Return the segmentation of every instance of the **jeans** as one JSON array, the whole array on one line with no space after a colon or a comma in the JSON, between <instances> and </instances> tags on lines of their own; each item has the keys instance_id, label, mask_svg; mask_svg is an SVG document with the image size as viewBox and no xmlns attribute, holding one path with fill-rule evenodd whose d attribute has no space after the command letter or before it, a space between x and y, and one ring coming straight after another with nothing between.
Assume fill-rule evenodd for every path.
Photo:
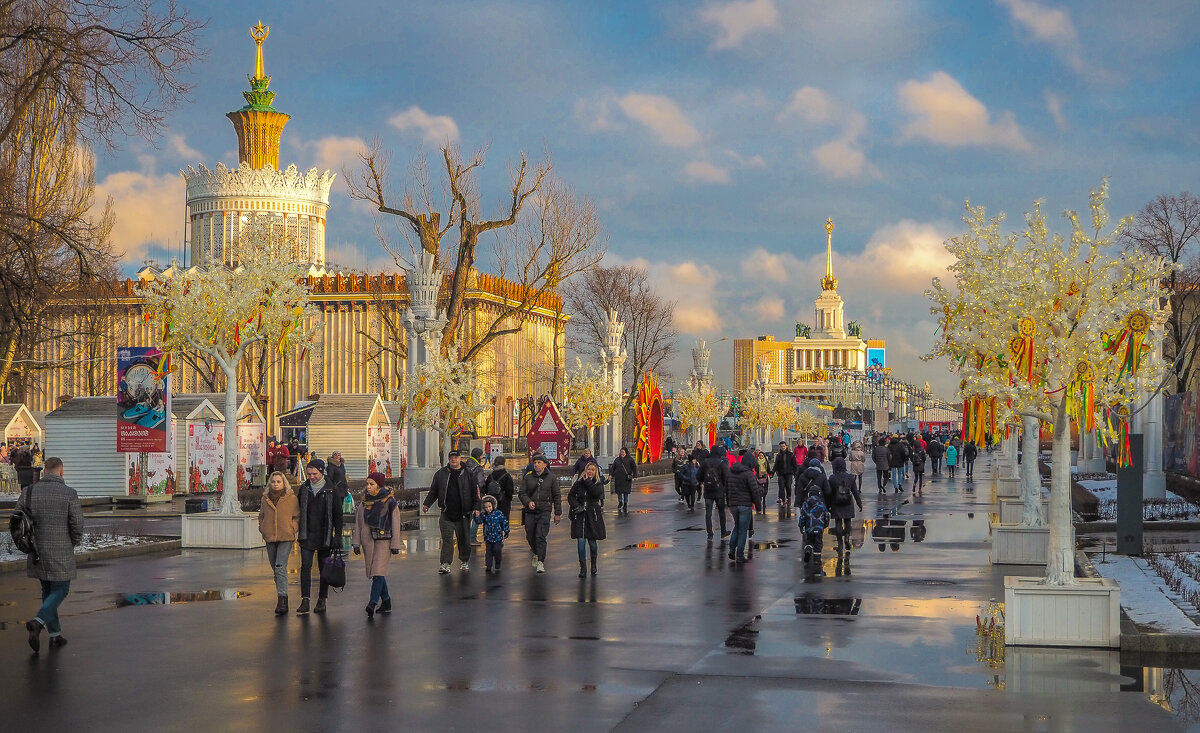
<instances>
[{"instance_id":1,"label":"jeans","mask_svg":"<svg viewBox=\"0 0 1200 733\"><path fill-rule=\"evenodd\" d=\"M527 512L525 518L525 529L527 541L531 552L535 554L540 562L545 562L552 514L549 510L544 512Z\"/></svg>"},{"instance_id":2,"label":"jeans","mask_svg":"<svg viewBox=\"0 0 1200 733\"><path fill-rule=\"evenodd\" d=\"M712 515L714 504L716 505L719 515L719 521L721 533L725 535L726 529L726 500L723 498L712 499L706 498L705 503L706 512L705 519L705 524L707 532L710 537L713 533Z\"/></svg>"},{"instance_id":3,"label":"jeans","mask_svg":"<svg viewBox=\"0 0 1200 733\"><path fill-rule=\"evenodd\" d=\"M904 468L902 467L891 468L891 478L894 489L898 490L902 488L904 473Z\"/></svg>"},{"instance_id":4,"label":"jeans","mask_svg":"<svg viewBox=\"0 0 1200 733\"><path fill-rule=\"evenodd\" d=\"M503 542L499 541L496 542L485 542L485 566L488 570L494 567L498 571L501 567Z\"/></svg>"},{"instance_id":5,"label":"jeans","mask_svg":"<svg viewBox=\"0 0 1200 733\"><path fill-rule=\"evenodd\" d=\"M301 559L300 576L301 594L303 598L311 598L311 569L315 555L318 571L318 579L325 560L331 556L332 548L310 549L301 544ZM329 586L321 579L319 585L319 598L327 598Z\"/></svg>"},{"instance_id":6,"label":"jeans","mask_svg":"<svg viewBox=\"0 0 1200 733\"><path fill-rule=\"evenodd\" d=\"M930 456L931 465L933 474L937 474L940 473L940 468L942 459L941 456L933 457L935 456Z\"/></svg>"},{"instance_id":7,"label":"jeans","mask_svg":"<svg viewBox=\"0 0 1200 733\"><path fill-rule=\"evenodd\" d=\"M593 560L598 556L598 544L596 539L577 538L578 557L580 564L584 564L587 558L585 550L590 549L590 555Z\"/></svg>"},{"instance_id":8,"label":"jeans","mask_svg":"<svg viewBox=\"0 0 1200 733\"><path fill-rule=\"evenodd\" d=\"M266 543L267 558L273 569L274 579L278 596L283 597L288 596L287 579L287 566L294 541L282 541L280 542L270 542Z\"/></svg>"},{"instance_id":9,"label":"jeans","mask_svg":"<svg viewBox=\"0 0 1200 733\"><path fill-rule=\"evenodd\" d=\"M973 464L975 459L967 458L965 461L966 472L966 476L973 476Z\"/></svg>"},{"instance_id":10,"label":"jeans","mask_svg":"<svg viewBox=\"0 0 1200 733\"><path fill-rule=\"evenodd\" d=\"M698 488L696 485L689 485L685 484L683 488L683 494L687 507L690 509L694 508L696 500L696 496Z\"/></svg>"},{"instance_id":11,"label":"jeans","mask_svg":"<svg viewBox=\"0 0 1200 733\"><path fill-rule=\"evenodd\" d=\"M471 555L471 539L475 535L472 530L470 517L454 520L449 519L442 515L439 519L439 527L441 535L440 563L444 565L452 561L454 554L454 545L457 541L458 549L458 555L461 562L469 562Z\"/></svg>"},{"instance_id":12,"label":"jeans","mask_svg":"<svg viewBox=\"0 0 1200 733\"><path fill-rule=\"evenodd\" d=\"M48 630L51 636L58 636L61 632L61 625L58 613L58 609L69 593L70 587L70 581L49 581L41 580L41 587L43 603L36 617L37 621Z\"/></svg>"},{"instance_id":13,"label":"jeans","mask_svg":"<svg viewBox=\"0 0 1200 733\"><path fill-rule=\"evenodd\" d=\"M795 475L790 474L786 475L778 474L778 499L783 502L784 506L791 505Z\"/></svg>"},{"instance_id":14,"label":"jeans","mask_svg":"<svg viewBox=\"0 0 1200 733\"><path fill-rule=\"evenodd\" d=\"M733 527L730 550L738 559L744 559L749 527L752 517L752 506L736 506L731 508L733 516Z\"/></svg>"},{"instance_id":15,"label":"jeans","mask_svg":"<svg viewBox=\"0 0 1200 733\"><path fill-rule=\"evenodd\" d=\"M372 576L372 583L369 603L373 606L380 600L390 600L390 596L385 576Z\"/></svg>"},{"instance_id":16,"label":"jeans","mask_svg":"<svg viewBox=\"0 0 1200 733\"><path fill-rule=\"evenodd\" d=\"M888 469L876 469L877 474L878 486L878 490L883 491L885 487L885 480L888 475Z\"/></svg>"}]
</instances>

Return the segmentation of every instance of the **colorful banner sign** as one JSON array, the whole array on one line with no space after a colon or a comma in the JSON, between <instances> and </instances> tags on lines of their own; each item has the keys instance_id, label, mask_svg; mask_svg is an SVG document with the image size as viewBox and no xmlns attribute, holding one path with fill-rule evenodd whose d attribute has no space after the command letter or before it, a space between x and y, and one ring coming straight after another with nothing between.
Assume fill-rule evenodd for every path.
<instances>
[{"instance_id":1,"label":"colorful banner sign","mask_svg":"<svg viewBox=\"0 0 1200 733\"><path fill-rule=\"evenodd\" d=\"M176 494L177 482L174 472L174 453L127 453L128 496L170 496Z\"/></svg>"},{"instance_id":2,"label":"colorful banner sign","mask_svg":"<svg viewBox=\"0 0 1200 733\"><path fill-rule=\"evenodd\" d=\"M188 488L190 493L213 493L221 490L224 470L224 423L210 422L193 422L188 424Z\"/></svg>"},{"instance_id":3,"label":"colorful banner sign","mask_svg":"<svg viewBox=\"0 0 1200 733\"><path fill-rule=\"evenodd\" d=\"M367 427L367 473L378 471L384 473L385 477L392 478L392 451L391 428L387 425Z\"/></svg>"},{"instance_id":4,"label":"colorful banner sign","mask_svg":"<svg viewBox=\"0 0 1200 733\"><path fill-rule=\"evenodd\" d=\"M534 452L540 452L545 455L550 466L566 466L569 462L569 452L571 441L570 431L552 401L547 399L533 421L533 428L527 436L527 443L530 448L530 458Z\"/></svg>"},{"instance_id":5,"label":"colorful banner sign","mask_svg":"<svg viewBox=\"0 0 1200 733\"><path fill-rule=\"evenodd\" d=\"M162 453L168 450L168 417L171 411L171 402L169 372L169 357L155 347L122 347L117 350L117 422L116 451L130 453Z\"/></svg>"},{"instance_id":6,"label":"colorful banner sign","mask_svg":"<svg viewBox=\"0 0 1200 733\"><path fill-rule=\"evenodd\" d=\"M237 424L237 450L240 488L244 490L250 486L253 472L253 467L259 465L266 465L265 426L257 423Z\"/></svg>"}]
</instances>

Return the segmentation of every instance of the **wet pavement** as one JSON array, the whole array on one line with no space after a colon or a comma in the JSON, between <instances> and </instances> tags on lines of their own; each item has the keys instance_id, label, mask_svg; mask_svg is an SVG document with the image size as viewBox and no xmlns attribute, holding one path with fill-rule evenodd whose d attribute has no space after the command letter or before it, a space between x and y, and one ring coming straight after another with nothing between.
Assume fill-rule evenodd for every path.
<instances>
[{"instance_id":1,"label":"wet pavement","mask_svg":"<svg viewBox=\"0 0 1200 733\"><path fill-rule=\"evenodd\" d=\"M275 592L263 551L191 551L84 565L63 610L67 646L31 657L22 624L37 608L35 584L18 573L0 577L0 719L14 730L125 730L135 725L180 732L213 725L232 731L416 730L754 730L1062 730L1196 730L1200 675L1139 656L1135 665L1117 652L1004 648L1002 630L988 629L1002 595L1002 576L1023 570L989 566L988 512L995 509L987 457L977 464L978 481L934 479L920 496L875 493L869 470L864 515L855 521L850 562L838 564L829 535L819 569L801 564L795 518L756 515L752 562L734 566L720 541L707 545L702 510L688 514L665 481L635 490L628 517L606 512L609 538L601 543L599 577L579 580L575 548L565 523L552 529L546 575L534 575L519 526L506 545L504 572L486 576L478 559L469 573L437 574L437 530L410 531L389 576L396 612L367 621L363 611L369 587L359 558L350 558L348 590L331 598L329 614L275 618ZM299 597L294 558L291 571L293 609Z\"/></svg>"}]
</instances>

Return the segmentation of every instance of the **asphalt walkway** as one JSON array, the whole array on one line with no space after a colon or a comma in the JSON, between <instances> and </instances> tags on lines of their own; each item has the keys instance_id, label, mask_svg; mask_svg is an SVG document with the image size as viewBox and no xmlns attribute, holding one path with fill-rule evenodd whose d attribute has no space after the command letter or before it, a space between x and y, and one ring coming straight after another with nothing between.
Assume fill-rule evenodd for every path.
<instances>
[{"instance_id":1,"label":"asphalt walkway","mask_svg":"<svg viewBox=\"0 0 1200 733\"><path fill-rule=\"evenodd\" d=\"M935 479L920 497L876 493L868 471L865 515L856 521L850 570L836 565L826 537L825 563L816 574L799 562L795 519L757 516L754 559L742 566L728 562L722 543L706 544L703 512L687 513L665 481L639 488L627 517L607 512L609 539L601 543L600 576L581 580L566 523L553 528L546 575L533 574L519 527L508 542L503 573L485 576L478 560L469 573L437 574L438 534L429 528L410 533L389 577L396 612L368 623L363 608L369 588L360 559L351 559L348 590L332 598L328 615L273 617L274 588L264 553L202 550L85 565L63 609L68 646L31 657L22 622L37 610L36 584L17 573L0 578L0 718L8 730L103 731L141 727L163 731L461 730L542 731L836 731L1187 730L1187 717L1164 709L1186 703L1161 690L1163 672L1122 665L1118 651L1006 649L976 631L976 616L988 617L990 599L1002 600L1002 575L988 563L988 511L994 508L989 457L977 463L978 481Z\"/></svg>"}]
</instances>

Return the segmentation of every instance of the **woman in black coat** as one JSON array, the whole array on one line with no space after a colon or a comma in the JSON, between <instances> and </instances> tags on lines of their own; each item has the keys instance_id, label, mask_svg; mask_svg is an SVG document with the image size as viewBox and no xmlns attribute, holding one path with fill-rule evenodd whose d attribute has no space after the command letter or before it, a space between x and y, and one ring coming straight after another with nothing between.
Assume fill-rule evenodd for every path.
<instances>
[{"instance_id":1,"label":"woman in black coat","mask_svg":"<svg viewBox=\"0 0 1200 733\"><path fill-rule=\"evenodd\" d=\"M617 457L610 468L610 475L614 486L613 490L618 498L618 512L628 512L628 499L632 489L632 485L637 473L636 463L626 448L622 447Z\"/></svg>"},{"instance_id":2,"label":"woman in black coat","mask_svg":"<svg viewBox=\"0 0 1200 733\"><path fill-rule=\"evenodd\" d=\"M590 551L592 576L597 574L598 541L606 538L606 530L603 519L602 510L604 494L597 464L593 460L585 466L579 479L574 483L567 496L571 526L570 537L577 540L580 569L579 577L584 578L587 573L587 567L585 549Z\"/></svg>"},{"instance_id":3,"label":"woman in black coat","mask_svg":"<svg viewBox=\"0 0 1200 733\"><path fill-rule=\"evenodd\" d=\"M828 481L829 487L825 499L832 521L831 533L837 537L837 551L839 561L843 558L843 551L848 553L850 549L850 524L855 515L855 505L857 504L858 511L862 511L862 497L853 474L848 473L846 459L837 458L832 461L833 472Z\"/></svg>"}]
</instances>

